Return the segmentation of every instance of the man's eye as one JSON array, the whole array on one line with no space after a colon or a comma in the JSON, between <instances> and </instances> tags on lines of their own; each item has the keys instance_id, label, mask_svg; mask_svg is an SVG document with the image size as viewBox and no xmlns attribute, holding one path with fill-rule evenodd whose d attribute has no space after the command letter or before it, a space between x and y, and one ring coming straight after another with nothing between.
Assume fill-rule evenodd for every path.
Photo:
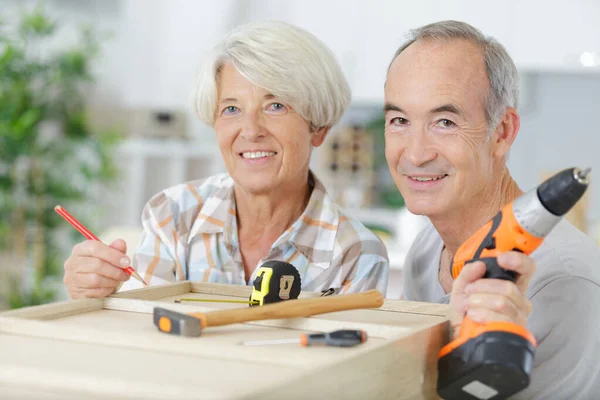
<instances>
[{"instance_id":1,"label":"man's eye","mask_svg":"<svg viewBox=\"0 0 600 400\"><path fill-rule=\"evenodd\" d=\"M404 118L400 117L395 117L391 119L389 123L390 125L399 126L405 125L409 122Z\"/></svg>"},{"instance_id":2,"label":"man's eye","mask_svg":"<svg viewBox=\"0 0 600 400\"><path fill-rule=\"evenodd\" d=\"M448 119L440 119L437 123L438 126L444 128L451 128L456 126L456 124L455 123Z\"/></svg>"},{"instance_id":3,"label":"man's eye","mask_svg":"<svg viewBox=\"0 0 600 400\"><path fill-rule=\"evenodd\" d=\"M228 106L226 107L225 107L222 113L226 115L228 115L236 113L238 110L238 108L234 106Z\"/></svg>"}]
</instances>

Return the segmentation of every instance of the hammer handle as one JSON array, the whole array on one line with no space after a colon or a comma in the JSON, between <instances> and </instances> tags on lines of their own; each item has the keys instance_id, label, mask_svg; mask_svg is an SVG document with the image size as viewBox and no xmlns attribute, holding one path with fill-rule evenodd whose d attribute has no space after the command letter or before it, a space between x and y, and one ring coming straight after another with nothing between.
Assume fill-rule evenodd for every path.
<instances>
[{"instance_id":1,"label":"hammer handle","mask_svg":"<svg viewBox=\"0 0 600 400\"><path fill-rule=\"evenodd\" d=\"M304 317L338 311L369 308L377 308L383 305L384 299L382 294L376 290L372 290L365 292L356 294L332 296L306 299L298 299L269 304L258 307L244 308L228 310L223 310L205 313L193 313L187 314L202 320L202 328L210 326L221 326L231 324L262 320L300 317Z\"/></svg>"}]
</instances>

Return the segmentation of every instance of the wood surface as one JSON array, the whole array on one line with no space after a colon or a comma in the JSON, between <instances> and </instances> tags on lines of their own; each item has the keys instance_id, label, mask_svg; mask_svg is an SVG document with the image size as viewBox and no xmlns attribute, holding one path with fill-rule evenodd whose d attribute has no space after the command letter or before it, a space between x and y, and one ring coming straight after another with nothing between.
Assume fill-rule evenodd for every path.
<instances>
[{"instance_id":1,"label":"wood surface","mask_svg":"<svg viewBox=\"0 0 600 400\"><path fill-rule=\"evenodd\" d=\"M238 304L216 303L174 303L174 299L182 296L228 299L249 298L251 287L183 282L174 284L123 292L103 300L80 300L35 307L0 314L0 398L31 399L229 399L324 398L331 397L350 399L396 399L435 398L437 353L448 337L447 306L387 300L381 308L342 311L306 318L291 318L259 321L208 328L197 338L188 338L161 333L153 324L151 314L154 307L159 306L186 313L249 308ZM367 330L368 342L353 348L304 348L294 345L270 346L240 346L239 341L255 339L279 339L297 337L302 333L329 331L343 328ZM320 293L305 292L301 298L319 297ZM270 378L265 379L255 376L258 369Z\"/></svg>"},{"instance_id":2,"label":"wood surface","mask_svg":"<svg viewBox=\"0 0 600 400\"><path fill-rule=\"evenodd\" d=\"M191 292L192 285L190 281L185 281L176 283L160 285L153 287L143 288L120 292L113 295L110 297L117 298L134 298L142 300L154 300L168 296L185 294Z\"/></svg>"},{"instance_id":3,"label":"wood surface","mask_svg":"<svg viewBox=\"0 0 600 400\"><path fill-rule=\"evenodd\" d=\"M85 313L91 311L103 309L104 299L82 299L78 300L66 301L30 307L3 312L0 315L4 316L42 320L51 319L56 319L75 314Z\"/></svg>"},{"instance_id":4,"label":"wood surface","mask_svg":"<svg viewBox=\"0 0 600 400\"><path fill-rule=\"evenodd\" d=\"M381 324L381 320L369 318L367 314L357 319L353 313L359 310L332 313L308 318L292 318L246 322L244 325L264 326L315 332L322 332L340 329L362 329L367 331L370 336L382 338L386 338L405 333L410 333L411 329L402 325L408 320L397 321L394 327L387 324ZM151 302L134 299L122 299L107 299L104 308L108 310L123 311L148 314L152 314L154 307L161 307L184 313L191 313L200 311L207 312L224 308L223 304L206 303L212 306L200 306L157 301ZM436 317L434 320L428 319L418 321L418 326L429 325L442 322L444 320ZM237 308L244 309L248 307L237 305ZM146 317L150 322L152 317Z\"/></svg>"}]
</instances>

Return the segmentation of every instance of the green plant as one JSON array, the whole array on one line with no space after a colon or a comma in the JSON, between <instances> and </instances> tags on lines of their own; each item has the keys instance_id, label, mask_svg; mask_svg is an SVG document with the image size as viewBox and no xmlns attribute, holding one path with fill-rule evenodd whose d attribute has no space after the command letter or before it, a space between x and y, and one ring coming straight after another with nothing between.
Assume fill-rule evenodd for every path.
<instances>
[{"instance_id":1,"label":"green plant","mask_svg":"<svg viewBox=\"0 0 600 400\"><path fill-rule=\"evenodd\" d=\"M55 41L58 25L39 7L26 13L13 25L0 23L0 255L0 271L7 275L2 281L11 283L3 301L13 308L52 301L56 294L53 285L62 275L65 244L72 244L76 236L59 234L66 224L53 210L55 205L75 206L88 200L92 184L110 182L116 175L116 168L110 155L119 138L116 132L93 133L85 111L87 106L85 96L93 80L91 70L92 61L99 55L100 41L98 34L88 28L81 29L77 42L67 49L57 48Z\"/></svg>"},{"instance_id":2,"label":"green plant","mask_svg":"<svg viewBox=\"0 0 600 400\"><path fill-rule=\"evenodd\" d=\"M390 175L385 156L385 118L382 113L367 124L367 128L373 136L374 150L374 156L375 162L374 166L377 179L375 190L378 196L378 200L380 204L388 208L401 208L405 205L404 200L393 180Z\"/></svg>"}]
</instances>

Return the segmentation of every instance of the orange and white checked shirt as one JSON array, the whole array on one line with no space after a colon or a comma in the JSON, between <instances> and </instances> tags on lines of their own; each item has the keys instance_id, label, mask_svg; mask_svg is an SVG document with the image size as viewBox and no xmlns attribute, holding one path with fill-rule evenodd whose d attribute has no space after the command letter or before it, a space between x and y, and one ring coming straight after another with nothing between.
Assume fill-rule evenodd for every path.
<instances>
[{"instance_id":1,"label":"orange and white checked shirt","mask_svg":"<svg viewBox=\"0 0 600 400\"><path fill-rule=\"evenodd\" d=\"M167 189L154 196L145 206L142 217L144 230L141 243L134 256L132 265L150 285L187 280L244 285L246 282L238 238L233 178L226 174L219 174L204 180L194 181ZM386 248L377 236L356 220L345 216L328 195L321 182L311 172L309 180L313 188L308 204L302 215L274 242L268 255L260 261L247 283L252 284L258 267L268 260L283 260L295 266L300 273L303 291L320 291L333 288L342 293L353 293L375 288L385 295L388 280L389 264ZM130 279L120 290L125 290L142 287L136 280Z\"/></svg>"}]
</instances>

